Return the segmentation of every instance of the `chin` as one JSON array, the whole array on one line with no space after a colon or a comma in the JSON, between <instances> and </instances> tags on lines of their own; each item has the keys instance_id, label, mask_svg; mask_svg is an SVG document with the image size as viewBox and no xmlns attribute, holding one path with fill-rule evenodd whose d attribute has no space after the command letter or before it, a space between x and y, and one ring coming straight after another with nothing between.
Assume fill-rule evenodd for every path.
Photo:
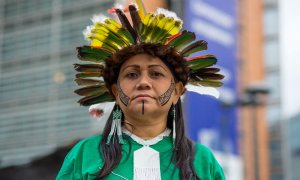
<instances>
[{"instance_id":1,"label":"chin","mask_svg":"<svg viewBox=\"0 0 300 180\"><path fill-rule=\"evenodd\" d=\"M157 108L151 108L145 107L144 112L144 114L142 114L142 109L140 105L139 107L135 107L129 108L128 107L127 112L135 115L149 115L158 113L159 109Z\"/></svg>"},{"instance_id":2,"label":"chin","mask_svg":"<svg viewBox=\"0 0 300 180\"><path fill-rule=\"evenodd\" d=\"M125 107L127 113L131 114L132 115L139 115L137 116L144 115L150 115L157 116L162 114L167 113L168 110L164 109L166 108L159 105L160 104L152 103L145 103L144 106L144 114L142 114L142 104L138 103L131 103L133 104L129 104L129 106Z\"/></svg>"}]
</instances>

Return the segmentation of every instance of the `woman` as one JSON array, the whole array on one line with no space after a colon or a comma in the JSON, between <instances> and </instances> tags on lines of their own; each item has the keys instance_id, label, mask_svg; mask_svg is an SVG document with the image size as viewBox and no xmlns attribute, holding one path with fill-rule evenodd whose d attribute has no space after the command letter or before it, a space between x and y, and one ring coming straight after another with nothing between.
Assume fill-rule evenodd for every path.
<instances>
[{"instance_id":1,"label":"woman","mask_svg":"<svg viewBox=\"0 0 300 180\"><path fill-rule=\"evenodd\" d=\"M129 6L130 13L133 21L133 28L120 9L112 9L118 16L123 26L118 26L115 21L107 18L103 19L94 18L94 26L89 28L85 34L91 41L91 45L78 48L79 59L95 62L100 64L93 64L75 65L75 69L80 72L77 76L76 83L86 86L74 92L85 97L79 100L80 104L89 106L98 103L114 100L115 104L113 111L106 124L103 134L83 140L74 147L67 156L56 179L132 179L137 180L184 179L221 180L225 179L222 169L208 148L199 144L195 144L186 137L180 97L185 91L185 85L190 84L216 87L222 84L219 80L224 77L216 73L219 69L209 67L217 62L213 56L199 56L190 59L185 57L195 52L206 49L206 43L202 41L191 43L195 38L194 34L186 31L178 32L181 26L178 20L163 13L147 14L142 10L141 1L137 1L139 11L134 4ZM86 77L103 77L104 81L93 78Z\"/></svg>"}]
</instances>

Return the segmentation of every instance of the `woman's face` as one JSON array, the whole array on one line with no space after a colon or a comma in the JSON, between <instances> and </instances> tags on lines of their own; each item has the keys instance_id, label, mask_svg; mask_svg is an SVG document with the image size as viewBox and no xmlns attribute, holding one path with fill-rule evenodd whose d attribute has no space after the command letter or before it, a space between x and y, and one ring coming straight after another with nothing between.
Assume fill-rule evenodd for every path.
<instances>
[{"instance_id":1,"label":"woman's face","mask_svg":"<svg viewBox=\"0 0 300 180\"><path fill-rule=\"evenodd\" d=\"M132 57L125 61L121 67L118 79L118 85L113 85L113 91L118 103L126 116L127 113L134 113L140 115L151 115L155 116L163 114L166 115L172 104L176 104L179 98L183 91L183 87L181 82L174 84L175 80L170 70L159 58L155 57L145 54L140 54ZM168 91L172 93L166 98L170 98L164 104L158 99L168 92ZM128 100L127 104L122 102L120 98L120 94L126 96Z\"/></svg>"}]
</instances>

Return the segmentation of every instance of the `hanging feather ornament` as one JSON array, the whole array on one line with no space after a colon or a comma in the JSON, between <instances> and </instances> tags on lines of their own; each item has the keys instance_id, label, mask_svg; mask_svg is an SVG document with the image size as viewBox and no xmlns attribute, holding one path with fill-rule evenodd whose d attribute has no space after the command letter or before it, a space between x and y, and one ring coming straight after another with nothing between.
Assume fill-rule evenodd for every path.
<instances>
[{"instance_id":1,"label":"hanging feather ornament","mask_svg":"<svg viewBox=\"0 0 300 180\"><path fill-rule=\"evenodd\" d=\"M101 103L93 105L89 107L89 114L93 117L99 120L104 119L104 120L107 119L112 111L113 108L115 104L114 102L104 102L106 103Z\"/></svg>"}]
</instances>

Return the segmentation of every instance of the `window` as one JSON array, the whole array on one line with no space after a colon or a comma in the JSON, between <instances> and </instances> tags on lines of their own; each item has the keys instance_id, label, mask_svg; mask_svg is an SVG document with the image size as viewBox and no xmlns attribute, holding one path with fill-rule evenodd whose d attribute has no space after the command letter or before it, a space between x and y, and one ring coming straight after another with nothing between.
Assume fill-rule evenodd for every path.
<instances>
[{"instance_id":1,"label":"window","mask_svg":"<svg viewBox=\"0 0 300 180\"><path fill-rule=\"evenodd\" d=\"M269 40L265 42L264 47L264 57L265 67L268 68L275 68L279 66L279 56L278 54L279 50L278 45L278 41L276 40Z\"/></svg>"},{"instance_id":2,"label":"window","mask_svg":"<svg viewBox=\"0 0 300 180\"><path fill-rule=\"evenodd\" d=\"M279 104L275 104L271 105L268 105L266 109L266 114L268 123L270 126L278 122L279 120L280 122L281 114L281 108Z\"/></svg>"},{"instance_id":3,"label":"window","mask_svg":"<svg viewBox=\"0 0 300 180\"><path fill-rule=\"evenodd\" d=\"M264 34L267 36L276 36L278 33L278 12L277 8L274 8L273 7L265 9L264 18Z\"/></svg>"},{"instance_id":4,"label":"window","mask_svg":"<svg viewBox=\"0 0 300 180\"><path fill-rule=\"evenodd\" d=\"M279 72L274 72L266 74L266 78L265 78L267 86L269 87L271 91L269 95L269 98L271 102L274 101L278 101L280 98L280 76Z\"/></svg>"}]
</instances>

